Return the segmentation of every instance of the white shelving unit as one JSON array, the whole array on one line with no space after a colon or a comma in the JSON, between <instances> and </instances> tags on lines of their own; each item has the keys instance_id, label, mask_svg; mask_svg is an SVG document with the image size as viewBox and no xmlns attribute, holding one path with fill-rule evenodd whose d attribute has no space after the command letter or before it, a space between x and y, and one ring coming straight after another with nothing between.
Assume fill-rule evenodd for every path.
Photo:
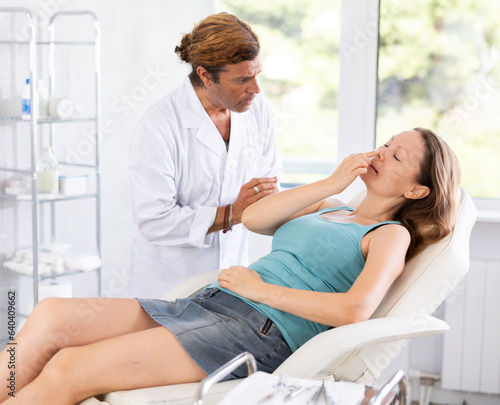
<instances>
[{"instance_id":1,"label":"white shelving unit","mask_svg":"<svg viewBox=\"0 0 500 405\"><path fill-rule=\"evenodd\" d=\"M22 119L20 108L17 116L0 116L0 142L4 143L2 125L16 126L16 132L23 134L29 132L30 146L26 153L30 155L30 164L25 170L14 167L0 167L0 171L6 176L29 176L31 180L31 193L22 195L9 195L0 190L0 198L15 204L31 204L31 234L33 265L33 305L39 301L39 282L45 279L63 277L80 273L73 271L65 271L57 274L41 275L39 271L40 237L40 225L49 223L51 243L57 240L56 213L59 204L64 201L89 200L95 200L95 254L101 259L101 230L100 153L100 124L101 120L100 105L100 29L98 19L91 11L72 11L55 13L50 20L48 28L49 41L37 41L37 29L32 13L27 8L0 8L0 15L7 15L25 20L26 35L29 31L29 40L0 40L0 53L3 47L26 48L29 55L29 74L31 90L31 115L29 119ZM67 119L60 119L49 117L39 117L38 106L35 105L37 84L41 71L39 64L43 54L47 55L48 68L49 98L58 95L58 80L64 84L65 77L61 81L56 73L56 55L64 49L80 49L84 47L93 49L93 82L87 88L93 99L93 112L87 117L78 117ZM82 171L92 174L94 182L92 189L88 194L67 196L57 195L44 195L38 193L37 164L42 146L56 147L59 142L64 142L64 136L59 136L58 131L62 124L76 128L84 122L93 127L93 164L64 161L58 157L59 167L71 167L71 170ZM93 41L62 41L58 39L60 25L68 22L68 17L89 19L92 25L89 29L93 34ZM97 273L97 296L101 291L101 267L94 271ZM49 136L41 137L41 126L49 126L42 131ZM12 231L6 229L2 231L9 237ZM18 274L2 269L2 274ZM76 129L69 130L78 133ZM0 268L4 267L0 261Z\"/></svg>"}]
</instances>

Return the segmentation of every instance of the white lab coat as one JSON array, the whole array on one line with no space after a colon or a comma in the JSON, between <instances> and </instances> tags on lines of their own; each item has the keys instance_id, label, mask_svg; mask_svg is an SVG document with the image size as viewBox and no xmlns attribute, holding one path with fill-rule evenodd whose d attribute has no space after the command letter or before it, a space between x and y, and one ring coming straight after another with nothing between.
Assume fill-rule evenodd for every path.
<instances>
[{"instance_id":1,"label":"white lab coat","mask_svg":"<svg viewBox=\"0 0 500 405\"><path fill-rule=\"evenodd\" d=\"M250 109L243 113L231 112L231 132L228 152L220 134L199 100L187 77L181 86L152 106L141 121L133 139L131 153L131 182L133 217L135 225L132 248L132 264L128 295L139 297L159 297L182 280L197 273L239 265L248 265L247 242L247 231L242 224L235 225L230 233L215 232L207 235L207 231L214 222L217 207L235 202L242 185L255 177L277 176L283 171L274 139L273 117L269 103L263 95L257 95Z\"/></svg>"}]
</instances>

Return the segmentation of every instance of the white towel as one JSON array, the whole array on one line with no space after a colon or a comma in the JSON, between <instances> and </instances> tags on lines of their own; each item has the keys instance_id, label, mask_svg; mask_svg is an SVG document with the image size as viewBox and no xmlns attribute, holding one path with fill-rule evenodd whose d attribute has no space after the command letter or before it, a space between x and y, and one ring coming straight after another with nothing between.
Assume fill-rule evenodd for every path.
<instances>
[{"instance_id":1,"label":"white towel","mask_svg":"<svg viewBox=\"0 0 500 405\"><path fill-rule=\"evenodd\" d=\"M38 255L38 273L40 276L55 275L60 274L67 270L72 271L92 271L97 269L101 266L101 262L100 258L94 255L83 255L85 254L72 255L54 250L49 251L40 251ZM29 248L19 249L15 252L14 258L10 261L4 262L4 267L8 270L29 276L33 276L33 251Z\"/></svg>"},{"instance_id":2,"label":"white towel","mask_svg":"<svg viewBox=\"0 0 500 405\"><path fill-rule=\"evenodd\" d=\"M256 372L245 379L228 393L218 405L254 405L259 403L263 405L276 405L280 404L293 405L302 405L307 403L319 393L324 380L313 380L294 378L284 375L280 376L261 372ZM365 386L362 384L347 382L337 382L332 379L326 379L324 382L324 389L329 398L330 403L342 405L359 405L365 399ZM317 405L323 405L328 403L324 393L322 391L316 402ZM285 402L285 397L294 392L298 394Z\"/></svg>"}]
</instances>

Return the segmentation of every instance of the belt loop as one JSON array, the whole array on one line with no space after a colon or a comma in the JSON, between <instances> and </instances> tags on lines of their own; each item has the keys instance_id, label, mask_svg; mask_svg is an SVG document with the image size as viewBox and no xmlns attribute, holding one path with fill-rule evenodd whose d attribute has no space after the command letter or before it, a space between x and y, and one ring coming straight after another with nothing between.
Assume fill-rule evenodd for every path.
<instances>
[{"instance_id":1,"label":"belt loop","mask_svg":"<svg viewBox=\"0 0 500 405\"><path fill-rule=\"evenodd\" d=\"M267 334L273 323L268 317L261 331L262 334L267 335Z\"/></svg>"}]
</instances>

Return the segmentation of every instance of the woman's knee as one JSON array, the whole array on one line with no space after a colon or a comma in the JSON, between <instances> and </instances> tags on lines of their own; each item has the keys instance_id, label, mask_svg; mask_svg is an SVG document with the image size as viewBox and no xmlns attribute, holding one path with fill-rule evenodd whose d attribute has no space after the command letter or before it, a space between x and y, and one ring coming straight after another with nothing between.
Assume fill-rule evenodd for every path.
<instances>
[{"instance_id":1,"label":"woman's knee","mask_svg":"<svg viewBox=\"0 0 500 405\"><path fill-rule=\"evenodd\" d=\"M44 389L47 393L52 392L56 392L59 397L64 397L68 399L72 398L76 393L78 386L72 382L79 377L75 373L75 359L77 356L78 348L69 347L59 350L48 362L45 366L37 379L37 381Z\"/></svg>"},{"instance_id":2,"label":"woman's knee","mask_svg":"<svg viewBox=\"0 0 500 405\"><path fill-rule=\"evenodd\" d=\"M68 304L68 299L50 297L52 298L46 298L38 303L33 310L28 320L27 325L33 330L38 331L38 340L43 339L45 344L48 344L57 350L72 344L72 339L78 336L79 331L76 323L71 321L70 313L71 308Z\"/></svg>"},{"instance_id":3,"label":"woman's knee","mask_svg":"<svg viewBox=\"0 0 500 405\"><path fill-rule=\"evenodd\" d=\"M64 376L69 376L72 366L74 367L74 362L73 365L71 360L74 355L75 348L69 348L64 348L55 353L51 359L47 363L41 374L45 378L50 380L53 379L56 381L64 381Z\"/></svg>"},{"instance_id":4,"label":"woman's knee","mask_svg":"<svg viewBox=\"0 0 500 405\"><path fill-rule=\"evenodd\" d=\"M66 299L54 297L49 297L42 300L36 304L30 316L32 318L42 317L50 320L60 312L61 308L63 304L62 304Z\"/></svg>"}]
</instances>

